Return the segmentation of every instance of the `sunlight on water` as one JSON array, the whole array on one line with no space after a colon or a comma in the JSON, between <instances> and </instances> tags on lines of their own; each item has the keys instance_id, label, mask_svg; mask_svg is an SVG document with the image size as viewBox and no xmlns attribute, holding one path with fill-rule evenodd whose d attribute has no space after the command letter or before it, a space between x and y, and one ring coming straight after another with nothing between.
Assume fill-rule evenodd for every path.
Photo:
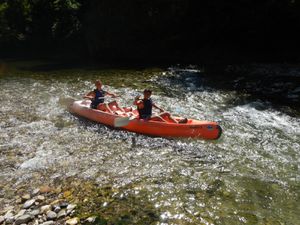
<instances>
[{"instance_id":1,"label":"sunlight on water","mask_svg":"<svg viewBox=\"0 0 300 225\"><path fill-rule=\"evenodd\" d=\"M156 103L174 114L204 120L220 121L224 132L222 137L218 141L154 138L109 128L71 115L64 106L63 100L68 97L80 99L83 94L94 88L90 81L99 78L109 81L103 71L86 75L80 71L71 75L52 76L38 75L8 75L0 78L2 102L0 108L0 140L1 164L0 179L4 186L8 187L24 183L38 184L43 182L50 183L56 179L65 179L69 177L77 177L85 180L94 179L99 185L111 184L115 187L124 187L129 184L136 184L134 193L138 196L141 190L146 190L148 201L160 211L160 224L182 224L186 223L219 224L254 224L259 222L263 224L283 223L294 224L299 220L299 201L300 119L275 110L269 103L259 100L238 104L237 99L244 97L232 91L217 90L206 86L201 71L195 70L179 70L173 69L142 78L151 86L158 86L152 97ZM123 87L116 80L114 85L105 85L106 89L123 97L117 100L123 105L131 105L133 98L145 87L137 83L133 86ZM133 74L122 76L122 82L132 78ZM5 187L1 192L5 193Z\"/></svg>"}]
</instances>

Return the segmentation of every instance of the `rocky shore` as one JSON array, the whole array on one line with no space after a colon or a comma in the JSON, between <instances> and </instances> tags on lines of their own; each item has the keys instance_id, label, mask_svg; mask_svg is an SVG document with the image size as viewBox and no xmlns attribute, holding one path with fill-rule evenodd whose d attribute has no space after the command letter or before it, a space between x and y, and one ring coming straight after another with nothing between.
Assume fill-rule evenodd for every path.
<instances>
[{"instance_id":1,"label":"rocky shore","mask_svg":"<svg viewBox=\"0 0 300 225\"><path fill-rule=\"evenodd\" d=\"M43 186L35 189L30 193L25 194L21 196L17 196L11 204L0 211L0 224L7 225L7 224L20 225L39 225L37 224L45 225L68 224L66 225L85 224L91 224L95 221L95 217L90 217L85 219L81 221L75 214L77 207L77 205L69 202L66 198L69 194L68 191L59 193L53 191L53 189L47 186Z\"/></svg>"}]
</instances>

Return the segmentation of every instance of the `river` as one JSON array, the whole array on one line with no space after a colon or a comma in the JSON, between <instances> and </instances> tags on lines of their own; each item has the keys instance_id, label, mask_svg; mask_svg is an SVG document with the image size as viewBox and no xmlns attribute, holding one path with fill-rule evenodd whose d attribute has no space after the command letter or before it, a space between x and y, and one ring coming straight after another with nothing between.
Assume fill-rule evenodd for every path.
<instances>
[{"instance_id":1,"label":"river","mask_svg":"<svg viewBox=\"0 0 300 225\"><path fill-rule=\"evenodd\" d=\"M0 78L0 209L9 205L20 187L32 188L42 185L58 186L72 190L79 203L86 198L89 204L82 205L82 210L91 210L113 220L126 213L126 224L265 224L300 224L300 175L299 171L300 153L300 119L297 113L293 114L280 110L265 100L249 98L234 90L219 89L208 85L207 78L199 69L152 69L106 69L84 68L34 69L26 62L10 63L1 71ZM66 110L65 101L69 97L80 99L82 95L93 89L92 80L101 79L106 89L121 96L118 101L122 105L130 105L134 97L146 87L154 89L153 100L172 113L192 118L219 121L223 129L222 137L215 141L188 139L177 139L155 138L113 129L74 116ZM100 190L107 189L105 200L84 189L91 183Z\"/></svg>"}]
</instances>

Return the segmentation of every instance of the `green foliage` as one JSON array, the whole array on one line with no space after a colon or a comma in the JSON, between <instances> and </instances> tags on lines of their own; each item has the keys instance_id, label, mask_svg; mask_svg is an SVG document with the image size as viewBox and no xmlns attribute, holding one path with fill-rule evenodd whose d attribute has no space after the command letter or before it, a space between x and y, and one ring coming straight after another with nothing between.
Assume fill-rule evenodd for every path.
<instances>
[{"instance_id":1,"label":"green foliage","mask_svg":"<svg viewBox=\"0 0 300 225\"><path fill-rule=\"evenodd\" d=\"M150 1L138 0L121 0L117 1L101 0L1 0L0 7L0 46L8 46L17 48L21 44L25 45L29 44L36 49L42 46L66 48L66 43L70 46L82 46L92 57L133 59L140 58L181 58L190 57L195 58L208 52L217 51L218 55L229 52L237 52L245 54L254 53L258 55L267 53L272 57L281 56L286 59L298 55L300 34L300 2L295 0L266 0L260 1L246 0L233 2L220 0L203 1L183 0L154 0Z\"/></svg>"}]
</instances>

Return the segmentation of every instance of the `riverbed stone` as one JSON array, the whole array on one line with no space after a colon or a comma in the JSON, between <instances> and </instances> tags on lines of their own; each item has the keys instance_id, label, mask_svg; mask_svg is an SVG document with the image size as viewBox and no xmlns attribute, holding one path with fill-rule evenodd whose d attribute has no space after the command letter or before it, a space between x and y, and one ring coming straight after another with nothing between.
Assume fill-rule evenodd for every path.
<instances>
[{"instance_id":1,"label":"riverbed stone","mask_svg":"<svg viewBox=\"0 0 300 225\"><path fill-rule=\"evenodd\" d=\"M63 200L60 204L61 209L62 208L65 208L69 205L68 202L64 201Z\"/></svg>"},{"instance_id":2,"label":"riverbed stone","mask_svg":"<svg viewBox=\"0 0 300 225\"><path fill-rule=\"evenodd\" d=\"M4 216L5 222L7 224L12 224L14 222L15 218L14 217L13 210L9 210L9 212L8 210Z\"/></svg>"},{"instance_id":3,"label":"riverbed stone","mask_svg":"<svg viewBox=\"0 0 300 225\"><path fill-rule=\"evenodd\" d=\"M37 188L32 191L32 195L35 196L40 193L40 190L41 189Z\"/></svg>"},{"instance_id":4,"label":"riverbed stone","mask_svg":"<svg viewBox=\"0 0 300 225\"><path fill-rule=\"evenodd\" d=\"M47 218L48 220L52 220L57 218L57 214L53 211L48 211L47 214Z\"/></svg>"},{"instance_id":5,"label":"riverbed stone","mask_svg":"<svg viewBox=\"0 0 300 225\"><path fill-rule=\"evenodd\" d=\"M51 210L51 206L49 205L45 205L40 208L41 209L41 213L46 213L46 212Z\"/></svg>"},{"instance_id":6,"label":"riverbed stone","mask_svg":"<svg viewBox=\"0 0 300 225\"><path fill-rule=\"evenodd\" d=\"M63 209L59 211L57 217L59 219L67 216L66 210L64 209Z\"/></svg>"},{"instance_id":7,"label":"riverbed stone","mask_svg":"<svg viewBox=\"0 0 300 225\"><path fill-rule=\"evenodd\" d=\"M24 202L30 199L31 198L29 194L26 194L21 197Z\"/></svg>"},{"instance_id":8,"label":"riverbed stone","mask_svg":"<svg viewBox=\"0 0 300 225\"><path fill-rule=\"evenodd\" d=\"M22 203L22 199L18 197L15 202L17 204L21 204Z\"/></svg>"},{"instance_id":9,"label":"riverbed stone","mask_svg":"<svg viewBox=\"0 0 300 225\"><path fill-rule=\"evenodd\" d=\"M39 190L41 194L42 193L48 193L52 191L52 190L53 189L48 186L41 186Z\"/></svg>"},{"instance_id":10,"label":"riverbed stone","mask_svg":"<svg viewBox=\"0 0 300 225\"><path fill-rule=\"evenodd\" d=\"M37 203L38 202L41 202L45 200L45 197L41 195L38 195L36 198Z\"/></svg>"},{"instance_id":11,"label":"riverbed stone","mask_svg":"<svg viewBox=\"0 0 300 225\"><path fill-rule=\"evenodd\" d=\"M27 209L22 209L15 215L15 219L16 219L21 216L25 214L26 210Z\"/></svg>"},{"instance_id":12,"label":"riverbed stone","mask_svg":"<svg viewBox=\"0 0 300 225\"><path fill-rule=\"evenodd\" d=\"M74 217L76 218L72 218L66 221L66 224L69 225L75 225L79 223L79 221L80 221L78 217Z\"/></svg>"},{"instance_id":13,"label":"riverbed stone","mask_svg":"<svg viewBox=\"0 0 300 225\"><path fill-rule=\"evenodd\" d=\"M28 213L34 217L35 217L37 216L41 213L39 209L35 209L30 212Z\"/></svg>"},{"instance_id":14,"label":"riverbed stone","mask_svg":"<svg viewBox=\"0 0 300 225\"><path fill-rule=\"evenodd\" d=\"M4 216L0 216L0 224L2 224L5 220Z\"/></svg>"},{"instance_id":15,"label":"riverbed stone","mask_svg":"<svg viewBox=\"0 0 300 225\"><path fill-rule=\"evenodd\" d=\"M51 220L52 221L48 221L41 224L42 225L54 225L55 223L55 222Z\"/></svg>"},{"instance_id":16,"label":"riverbed stone","mask_svg":"<svg viewBox=\"0 0 300 225\"><path fill-rule=\"evenodd\" d=\"M67 207L67 214L69 214L78 206L75 204L69 204Z\"/></svg>"},{"instance_id":17,"label":"riverbed stone","mask_svg":"<svg viewBox=\"0 0 300 225\"><path fill-rule=\"evenodd\" d=\"M32 200L28 200L24 203L23 208L26 209L30 208L35 202L35 199L30 199Z\"/></svg>"},{"instance_id":18,"label":"riverbed stone","mask_svg":"<svg viewBox=\"0 0 300 225\"><path fill-rule=\"evenodd\" d=\"M53 211L57 213L62 209L58 206L54 206L54 207Z\"/></svg>"},{"instance_id":19,"label":"riverbed stone","mask_svg":"<svg viewBox=\"0 0 300 225\"><path fill-rule=\"evenodd\" d=\"M89 217L85 220L89 223L94 223L96 219L96 217L94 216L93 217Z\"/></svg>"},{"instance_id":20,"label":"riverbed stone","mask_svg":"<svg viewBox=\"0 0 300 225\"><path fill-rule=\"evenodd\" d=\"M20 225L25 223L26 224L33 219L32 218L30 215L26 214L24 215L23 215L19 217L15 220L15 225Z\"/></svg>"}]
</instances>

